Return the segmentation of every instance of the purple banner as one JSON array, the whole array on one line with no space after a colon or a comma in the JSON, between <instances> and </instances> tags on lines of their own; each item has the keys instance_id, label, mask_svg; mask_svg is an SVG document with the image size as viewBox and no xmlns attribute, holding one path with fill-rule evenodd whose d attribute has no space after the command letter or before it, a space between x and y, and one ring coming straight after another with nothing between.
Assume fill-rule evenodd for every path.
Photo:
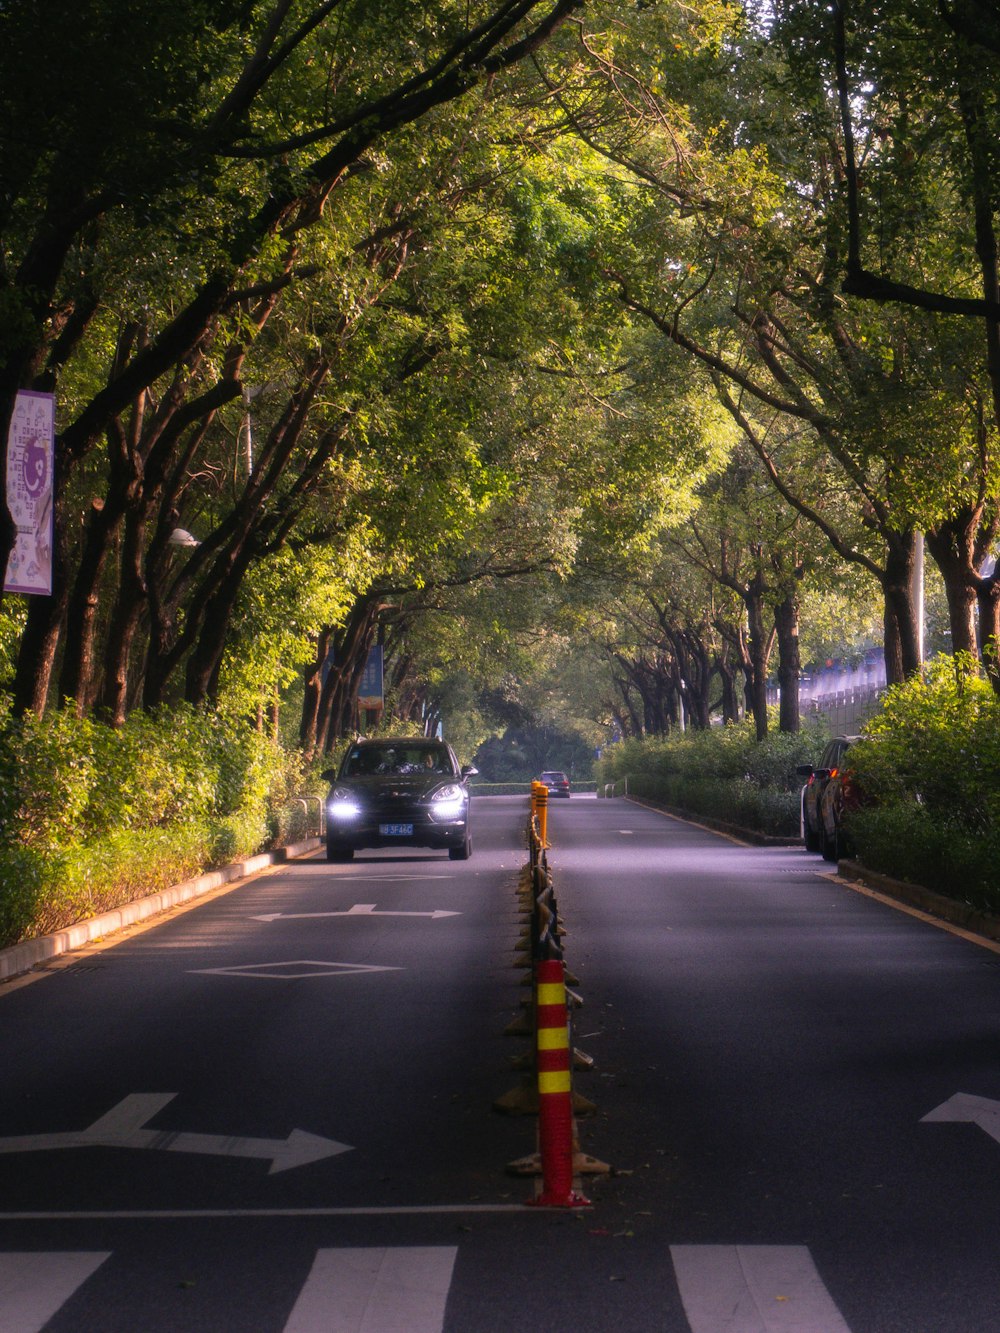
<instances>
[{"instance_id":1,"label":"purple banner","mask_svg":"<svg viewBox=\"0 0 1000 1333\"><path fill-rule=\"evenodd\" d=\"M8 563L4 585L4 591L27 594L50 595L52 591L54 421L55 398L53 394L21 391L17 395L7 443L7 504L17 528L16 542Z\"/></svg>"}]
</instances>

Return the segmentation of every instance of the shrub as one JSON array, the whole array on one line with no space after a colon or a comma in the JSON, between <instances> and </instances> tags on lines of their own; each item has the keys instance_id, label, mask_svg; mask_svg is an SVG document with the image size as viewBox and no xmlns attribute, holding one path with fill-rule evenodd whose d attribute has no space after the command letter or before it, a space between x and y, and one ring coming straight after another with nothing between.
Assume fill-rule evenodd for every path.
<instances>
[{"instance_id":1,"label":"shrub","mask_svg":"<svg viewBox=\"0 0 1000 1333\"><path fill-rule=\"evenodd\" d=\"M921 886L987 913L1000 914L1000 886L997 881L996 867L1000 862L1000 832L995 828L986 833L972 831L960 821L937 818L915 803L890 805L859 810L851 820L851 833L865 864L872 869Z\"/></svg>"},{"instance_id":2,"label":"shrub","mask_svg":"<svg viewBox=\"0 0 1000 1333\"><path fill-rule=\"evenodd\" d=\"M241 859L276 843L293 824L298 838L316 829L316 806L297 816L289 813L288 796L309 786L298 755L282 749L246 725L182 707L158 715L134 714L117 730L64 711L16 722L0 714L0 947L63 926L234 859Z\"/></svg>"},{"instance_id":3,"label":"shrub","mask_svg":"<svg viewBox=\"0 0 1000 1333\"><path fill-rule=\"evenodd\" d=\"M916 803L938 818L980 831L995 828L1000 820L1000 700L968 659L939 658L925 668L925 673L889 690L881 713L867 724L864 740L851 749L851 765L865 794L880 805Z\"/></svg>"},{"instance_id":4,"label":"shrub","mask_svg":"<svg viewBox=\"0 0 1000 1333\"><path fill-rule=\"evenodd\" d=\"M688 733L678 738L629 739L610 748L598 763L599 785L628 777L630 792L656 799L685 811L717 819L771 836L796 836L799 829L799 793L801 782L795 771L798 764L815 762L826 735L812 728L796 734L774 732L758 743L752 723Z\"/></svg>"},{"instance_id":5,"label":"shrub","mask_svg":"<svg viewBox=\"0 0 1000 1333\"><path fill-rule=\"evenodd\" d=\"M887 691L882 712L867 724L864 738L851 749L850 759L865 805L850 817L849 832L861 859L868 866L989 911L1000 911L1000 896L996 868L1000 851L1000 701L971 658L939 658L926 666L923 674Z\"/></svg>"}]
</instances>

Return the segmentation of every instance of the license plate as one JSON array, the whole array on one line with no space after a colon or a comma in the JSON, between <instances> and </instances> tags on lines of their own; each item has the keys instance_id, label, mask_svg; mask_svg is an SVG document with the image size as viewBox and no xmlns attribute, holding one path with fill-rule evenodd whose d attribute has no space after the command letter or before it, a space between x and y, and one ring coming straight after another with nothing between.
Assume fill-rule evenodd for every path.
<instances>
[{"instance_id":1,"label":"license plate","mask_svg":"<svg viewBox=\"0 0 1000 1333\"><path fill-rule=\"evenodd\" d=\"M379 830L380 836L387 837L407 837L413 835L413 827L412 823L385 823L379 825Z\"/></svg>"}]
</instances>

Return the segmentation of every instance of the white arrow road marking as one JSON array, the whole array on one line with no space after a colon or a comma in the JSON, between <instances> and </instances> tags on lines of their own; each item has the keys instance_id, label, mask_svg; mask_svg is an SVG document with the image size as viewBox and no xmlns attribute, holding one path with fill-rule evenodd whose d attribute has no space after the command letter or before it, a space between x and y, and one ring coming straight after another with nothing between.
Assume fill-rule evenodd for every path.
<instances>
[{"instance_id":1,"label":"white arrow road marking","mask_svg":"<svg viewBox=\"0 0 1000 1333\"><path fill-rule=\"evenodd\" d=\"M806 1246L679 1245L670 1247L679 1289L691 1333L851 1333L827 1291Z\"/></svg>"},{"instance_id":2,"label":"white arrow road marking","mask_svg":"<svg viewBox=\"0 0 1000 1333\"><path fill-rule=\"evenodd\" d=\"M352 1150L350 1146L299 1130L293 1130L285 1140L185 1133L144 1129L146 1123L178 1094L136 1094L127 1097L87 1129L81 1131L0 1138L0 1154L86 1147L108 1147L157 1150L221 1156L257 1158L270 1161L269 1175Z\"/></svg>"},{"instance_id":3,"label":"white arrow road marking","mask_svg":"<svg viewBox=\"0 0 1000 1333\"><path fill-rule=\"evenodd\" d=\"M460 915L460 912L440 909L431 911L402 911L376 910L376 904L356 904L347 911L340 911L309 913L277 913L255 916L251 919L270 923L276 920L313 919L328 917L378 916L383 917L421 917L436 920Z\"/></svg>"},{"instance_id":4,"label":"white arrow road marking","mask_svg":"<svg viewBox=\"0 0 1000 1333\"><path fill-rule=\"evenodd\" d=\"M1000 1102L979 1096L958 1093L923 1117L920 1123L931 1122L968 1122L975 1123L995 1140L1000 1142Z\"/></svg>"},{"instance_id":5,"label":"white arrow road marking","mask_svg":"<svg viewBox=\"0 0 1000 1333\"><path fill-rule=\"evenodd\" d=\"M246 977L257 979L267 979L286 980L328 977L390 971L402 969L390 966L366 965L315 960L296 960L287 962L248 964L218 968L192 970L192 974Z\"/></svg>"},{"instance_id":6,"label":"white arrow road marking","mask_svg":"<svg viewBox=\"0 0 1000 1333\"><path fill-rule=\"evenodd\" d=\"M408 1333L441 1333L457 1250L454 1246L324 1249L317 1252L313 1267L285 1326L284 1333L378 1333L382 1330L404 1330Z\"/></svg>"},{"instance_id":7,"label":"white arrow road marking","mask_svg":"<svg viewBox=\"0 0 1000 1333\"><path fill-rule=\"evenodd\" d=\"M61 1252L40 1253L0 1253L0 1327L7 1333L38 1333L62 1305L100 1266L110 1256L110 1252Z\"/></svg>"}]
</instances>

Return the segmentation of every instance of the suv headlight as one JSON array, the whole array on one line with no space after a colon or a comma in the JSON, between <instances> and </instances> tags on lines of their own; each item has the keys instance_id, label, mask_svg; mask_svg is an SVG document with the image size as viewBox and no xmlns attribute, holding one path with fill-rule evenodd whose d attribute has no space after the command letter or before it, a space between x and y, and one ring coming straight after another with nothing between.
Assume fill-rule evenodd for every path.
<instances>
[{"instance_id":1,"label":"suv headlight","mask_svg":"<svg viewBox=\"0 0 1000 1333\"><path fill-rule=\"evenodd\" d=\"M350 789L342 787L335 787L328 796L327 807L328 818L335 820L349 820L358 817L361 813L361 807L354 793Z\"/></svg>"},{"instance_id":2,"label":"suv headlight","mask_svg":"<svg viewBox=\"0 0 1000 1333\"><path fill-rule=\"evenodd\" d=\"M431 799L431 814L438 819L450 819L457 818L462 812L465 806L466 794L463 788L457 784L448 784L435 792Z\"/></svg>"}]
</instances>

